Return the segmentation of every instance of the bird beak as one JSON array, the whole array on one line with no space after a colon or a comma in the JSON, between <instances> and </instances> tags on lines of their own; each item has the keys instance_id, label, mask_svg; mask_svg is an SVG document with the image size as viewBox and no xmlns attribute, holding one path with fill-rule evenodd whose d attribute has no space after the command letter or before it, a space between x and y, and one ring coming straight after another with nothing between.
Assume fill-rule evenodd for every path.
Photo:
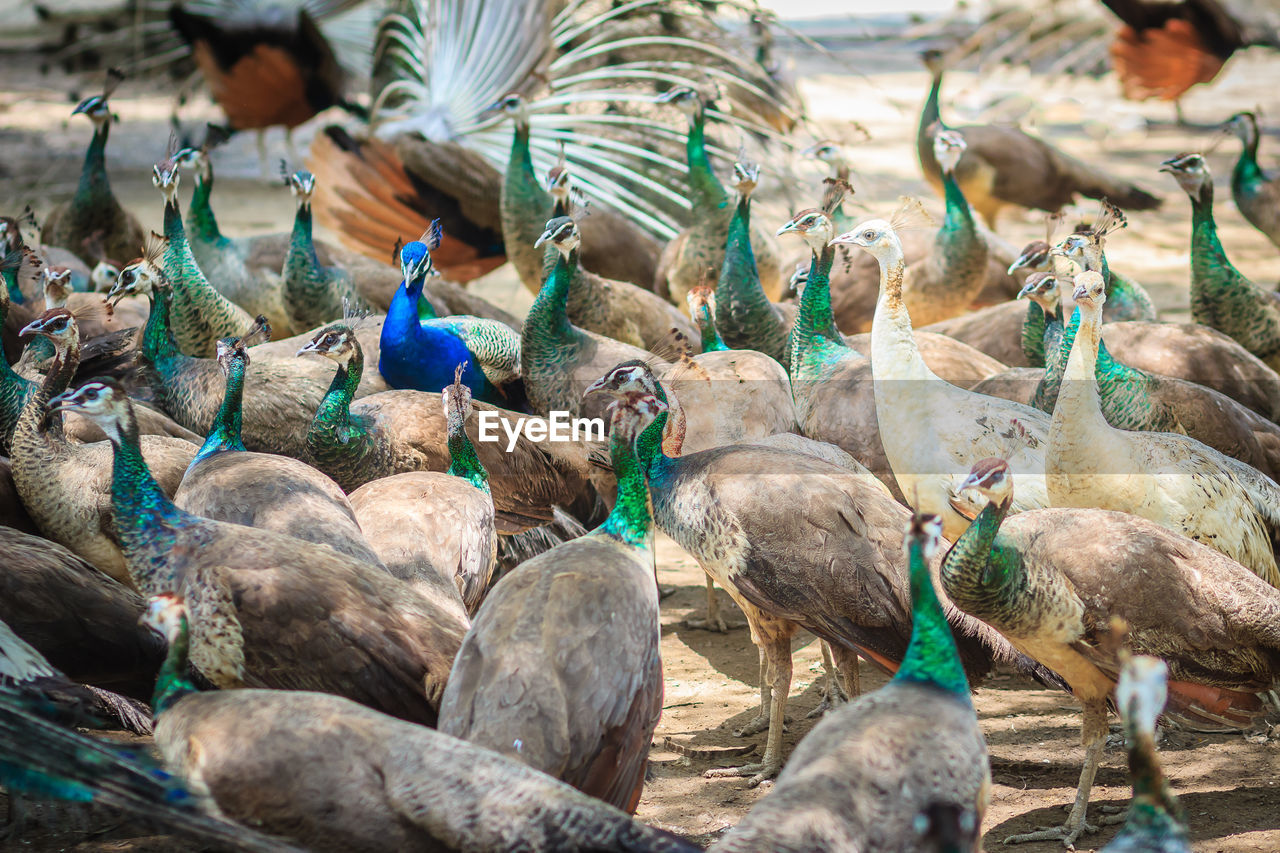
<instances>
[{"instance_id":1,"label":"bird beak","mask_svg":"<svg viewBox=\"0 0 1280 853\"><path fill-rule=\"evenodd\" d=\"M794 233L797 231L796 226L794 221L788 221L776 231L775 236L781 236L790 233Z\"/></svg>"},{"instance_id":2,"label":"bird beak","mask_svg":"<svg viewBox=\"0 0 1280 853\"><path fill-rule=\"evenodd\" d=\"M677 89L672 89L659 95L654 98L654 103L663 104L670 103L674 98L679 90Z\"/></svg>"},{"instance_id":3,"label":"bird beak","mask_svg":"<svg viewBox=\"0 0 1280 853\"><path fill-rule=\"evenodd\" d=\"M583 393L582 398L584 399L589 395L608 391L608 377L601 377L586 388Z\"/></svg>"},{"instance_id":4,"label":"bird beak","mask_svg":"<svg viewBox=\"0 0 1280 853\"><path fill-rule=\"evenodd\" d=\"M1178 171L1173 164L1177 161L1174 159L1163 161L1158 170L1160 172L1175 173Z\"/></svg>"},{"instance_id":5,"label":"bird beak","mask_svg":"<svg viewBox=\"0 0 1280 853\"><path fill-rule=\"evenodd\" d=\"M38 319L21 328L19 335L20 340L26 340L37 335L42 325L42 320Z\"/></svg>"},{"instance_id":6,"label":"bird beak","mask_svg":"<svg viewBox=\"0 0 1280 853\"><path fill-rule=\"evenodd\" d=\"M1037 285L1029 284L1025 284L1019 291L1015 298L1020 299L1029 299L1032 292L1036 289Z\"/></svg>"},{"instance_id":7,"label":"bird beak","mask_svg":"<svg viewBox=\"0 0 1280 853\"><path fill-rule=\"evenodd\" d=\"M553 231L549 228L538 238L534 245L534 248L538 248L553 238Z\"/></svg>"},{"instance_id":8,"label":"bird beak","mask_svg":"<svg viewBox=\"0 0 1280 853\"><path fill-rule=\"evenodd\" d=\"M855 240L855 236L853 231L850 231L835 237L829 242L828 246L833 246L843 244L854 244Z\"/></svg>"},{"instance_id":9,"label":"bird beak","mask_svg":"<svg viewBox=\"0 0 1280 853\"><path fill-rule=\"evenodd\" d=\"M1035 257L1035 253L1024 253L1017 258L1007 269L1007 274L1012 275L1018 270L1026 267L1030 265Z\"/></svg>"},{"instance_id":10,"label":"bird beak","mask_svg":"<svg viewBox=\"0 0 1280 853\"><path fill-rule=\"evenodd\" d=\"M297 356L301 356L308 353L318 353L318 341L312 340L303 345L295 354Z\"/></svg>"},{"instance_id":11,"label":"bird beak","mask_svg":"<svg viewBox=\"0 0 1280 853\"><path fill-rule=\"evenodd\" d=\"M50 400L47 411L50 414L63 410L74 409L77 402L76 397L79 390L70 390L56 396Z\"/></svg>"},{"instance_id":12,"label":"bird beak","mask_svg":"<svg viewBox=\"0 0 1280 853\"><path fill-rule=\"evenodd\" d=\"M977 474L971 473L960 485L957 491L958 493L962 493L966 491L977 487L981 481L981 479Z\"/></svg>"},{"instance_id":13,"label":"bird beak","mask_svg":"<svg viewBox=\"0 0 1280 853\"><path fill-rule=\"evenodd\" d=\"M500 100L484 108L481 112L481 114L485 114L502 110L503 108L503 100Z\"/></svg>"},{"instance_id":14,"label":"bird beak","mask_svg":"<svg viewBox=\"0 0 1280 853\"><path fill-rule=\"evenodd\" d=\"M1079 302L1087 296L1088 292L1085 285L1078 285L1073 291L1073 301Z\"/></svg>"},{"instance_id":15,"label":"bird beak","mask_svg":"<svg viewBox=\"0 0 1280 853\"><path fill-rule=\"evenodd\" d=\"M73 110L71 114L73 116L79 114L87 113L90 104L93 98L89 98L80 102Z\"/></svg>"}]
</instances>

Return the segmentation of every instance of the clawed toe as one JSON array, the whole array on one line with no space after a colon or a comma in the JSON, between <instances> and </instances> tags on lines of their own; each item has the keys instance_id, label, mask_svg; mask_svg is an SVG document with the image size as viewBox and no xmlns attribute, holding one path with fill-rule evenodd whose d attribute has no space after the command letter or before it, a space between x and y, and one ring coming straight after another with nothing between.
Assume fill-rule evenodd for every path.
<instances>
[{"instance_id":1,"label":"clawed toe","mask_svg":"<svg viewBox=\"0 0 1280 853\"><path fill-rule=\"evenodd\" d=\"M722 778L751 777L748 783L748 787L753 788L768 780L774 779L780 770L780 764L773 762L766 763L754 763L736 767L714 768L704 771L703 778Z\"/></svg>"}]
</instances>

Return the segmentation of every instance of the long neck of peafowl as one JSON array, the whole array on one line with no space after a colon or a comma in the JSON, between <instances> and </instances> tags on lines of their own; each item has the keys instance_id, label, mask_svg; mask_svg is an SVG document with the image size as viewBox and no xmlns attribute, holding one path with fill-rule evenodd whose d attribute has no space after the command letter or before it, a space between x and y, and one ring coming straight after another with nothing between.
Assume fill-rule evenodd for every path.
<instances>
[{"instance_id":1,"label":"long neck of peafowl","mask_svg":"<svg viewBox=\"0 0 1280 853\"><path fill-rule=\"evenodd\" d=\"M305 302L328 292L328 270L321 265L314 245L312 208L309 202L301 201L297 206L290 241L283 271L290 301Z\"/></svg>"},{"instance_id":2,"label":"long neck of peafowl","mask_svg":"<svg viewBox=\"0 0 1280 853\"><path fill-rule=\"evenodd\" d=\"M167 200L164 212L164 233L167 243L163 259L163 271L174 290L199 299L204 291L215 292L205 278L191 250L186 236L182 215L175 196L173 200ZM192 311L198 311L199 307L192 303Z\"/></svg>"},{"instance_id":3,"label":"long neck of peafowl","mask_svg":"<svg viewBox=\"0 0 1280 853\"><path fill-rule=\"evenodd\" d=\"M164 369L165 363L181 354L171 323L172 297L171 291L165 288L153 288L150 297L150 310L143 334L141 345L141 353L144 360L150 363L160 370Z\"/></svg>"},{"instance_id":4,"label":"long neck of peafowl","mask_svg":"<svg viewBox=\"0 0 1280 853\"><path fill-rule=\"evenodd\" d=\"M153 695L152 705L156 719L188 694L199 692L188 676L189 622L184 609L177 614L177 626L168 638L168 651L159 671Z\"/></svg>"},{"instance_id":5,"label":"long neck of peafowl","mask_svg":"<svg viewBox=\"0 0 1280 853\"><path fill-rule=\"evenodd\" d=\"M1017 553L996 546L996 539L1000 526L1007 514L1012 500L1007 499L1002 502L990 501L960 536L944 558L940 573L944 589L957 607L981 618L1000 614L1013 584L1024 579Z\"/></svg>"},{"instance_id":6,"label":"long neck of peafowl","mask_svg":"<svg viewBox=\"0 0 1280 853\"><path fill-rule=\"evenodd\" d=\"M1265 183L1265 176L1257 160L1257 152L1259 144L1259 137L1256 130L1243 141L1242 149L1239 157L1233 168L1231 183L1233 190L1236 194L1249 194L1257 189L1261 184Z\"/></svg>"},{"instance_id":7,"label":"long neck of peafowl","mask_svg":"<svg viewBox=\"0 0 1280 853\"><path fill-rule=\"evenodd\" d=\"M982 262L986 261L985 247L979 235L971 209L952 171L943 173L945 207L945 219L935 238L935 246L940 252L947 269L958 271L965 270L976 262L978 253L982 254Z\"/></svg>"},{"instance_id":8,"label":"long neck of peafowl","mask_svg":"<svg viewBox=\"0 0 1280 853\"><path fill-rule=\"evenodd\" d=\"M465 424L462 419L451 414L448 423L448 446L450 458L449 474L466 480L485 493L491 493L488 475L478 456L474 445L465 431Z\"/></svg>"},{"instance_id":9,"label":"long neck of peafowl","mask_svg":"<svg viewBox=\"0 0 1280 853\"><path fill-rule=\"evenodd\" d=\"M662 447L664 431L669 420L669 411L661 411L646 427L640 434L635 443L635 454L643 468L652 475L655 466L664 456ZM664 387L660 381L655 380L654 396L665 404L670 402Z\"/></svg>"},{"instance_id":10,"label":"long neck of peafowl","mask_svg":"<svg viewBox=\"0 0 1280 853\"><path fill-rule=\"evenodd\" d=\"M699 329L701 349L703 353L725 351L729 350L717 329L709 302L704 302L698 306L693 318Z\"/></svg>"},{"instance_id":11,"label":"long neck of peafowl","mask_svg":"<svg viewBox=\"0 0 1280 853\"><path fill-rule=\"evenodd\" d=\"M1126 721L1126 736L1128 743L1128 761L1134 796L1129 808L1122 834L1136 831L1145 834L1153 834L1165 837L1186 835L1186 818L1185 811L1170 787L1157 757L1153 732L1138 725L1131 719Z\"/></svg>"},{"instance_id":12,"label":"long neck of peafowl","mask_svg":"<svg viewBox=\"0 0 1280 853\"><path fill-rule=\"evenodd\" d=\"M637 457L635 423L615 420L610 434L610 453L612 465L617 479L617 498L613 509L599 530L634 547L648 546L652 525L652 506L644 468Z\"/></svg>"},{"instance_id":13,"label":"long neck of peafowl","mask_svg":"<svg viewBox=\"0 0 1280 853\"><path fill-rule=\"evenodd\" d=\"M196 175L192 196L190 200L187 214L193 239L225 249L231 245L231 240L221 233L210 202L213 179L212 172L208 176Z\"/></svg>"},{"instance_id":14,"label":"long neck of peafowl","mask_svg":"<svg viewBox=\"0 0 1280 853\"><path fill-rule=\"evenodd\" d=\"M805 285L790 337L790 368L793 376L799 376L820 363L850 351L835 325L830 292L830 274L836 251L834 247L826 244L821 251L813 254L808 280Z\"/></svg>"},{"instance_id":15,"label":"long neck of peafowl","mask_svg":"<svg viewBox=\"0 0 1280 853\"><path fill-rule=\"evenodd\" d=\"M6 295L4 310L6 317L10 303L24 304L26 298L19 285L18 280L17 264L6 264L0 270L4 280Z\"/></svg>"},{"instance_id":16,"label":"long neck of peafowl","mask_svg":"<svg viewBox=\"0 0 1280 853\"><path fill-rule=\"evenodd\" d=\"M97 125L86 154L76 191L73 197L72 208L82 210L97 207L106 203L113 197L105 165L105 151L109 135L111 120L107 119Z\"/></svg>"},{"instance_id":17,"label":"long neck of peafowl","mask_svg":"<svg viewBox=\"0 0 1280 853\"><path fill-rule=\"evenodd\" d=\"M1192 198L1191 278L1191 307L1195 321L1217 326L1218 313L1230 309L1234 298L1251 293L1253 287L1232 265L1228 259L1219 238L1213 213L1213 187L1211 181L1206 180L1197 196Z\"/></svg>"},{"instance_id":18,"label":"long neck of peafowl","mask_svg":"<svg viewBox=\"0 0 1280 853\"><path fill-rule=\"evenodd\" d=\"M931 86L920 116L917 132L917 146L919 158L922 164L935 161L933 149L933 141L928 129L936 122L940 124L940 89L943 75L939 72L932 75Z\"/></svg>"},{"instance_id":19,"label":"long neck of peafowl","mask_svg":"<svg viewBox=\"0 0 1280 853\"><path fill-rule=\"evenodd\" d=\"M766 295L760 283L750 232L750 197L740 194L733 215L730 220L724 261L716 289L720 331L729 345L736 348L757 350L773 357L786 367L790 361L789 330Z\"/></svg>"},{"instance_id":20,"label":"long neck of peafowl","mask_svg":"<svg viewBox=\"0 0 1280 853\"><path fill-rule=\"evenodd\" d=\"M408 281L404 281L391 301L384 321L382 335L410 335L421 321L435 319L435 313L428 299L423 298L424 275Z\"/></svg>"},{"instance_id":21,"label":"long neck of peafowl","mask_svg":"<svg viewBox=\"0 0 1280 853\"><path fill-rule=\"evenodd\" d=\"M199 451L193 460L192 465L214 454L224 451L246 451L242 438L242 402L247 362L243 356L234 356L231 361L223 400L213 422L212 427Z\"/></svg>"},{"instance_id":22,"label":"long neck of peafowl","mask_svg":"<svg viewBox=\"0 0 1280 853\"><path fill-rule=\"evenodd\" d=\"M130 573L140 588L146 590L171 589L178 578L173 577L169 556L176 542L176 528L189 519L188 515L175 507L151 474L142 454L136 422L130 407L126 421L118 425L118 436L113 436L112 507L122 548L130 565Z\"/></svg>"},{"instance_id":23,"label":"long neck of peafowl","mask_svg":"<svg viewBox=\"0 0 1280 853\"><path fill-rule=\"evenodd\" d=\"M531 286L529 276L537 276L544 281L554 263L554 256L549 252L539 253L533 246L546 223L551 218L554 205L553 199L535 173L530 144L530 127L527 120L517 119L514 126L512 141L502 188L504 241L522 279Z\"/></svg>"},{"instance_id":24,"label":"long neck of peafowl","mask_svg":"<svg viewBox=\"0 0 1280 853\"><path fill-rule=\"evenodd\" d=\"M729 200L728 193L715 174L706 149L705 130L706 117L703 109L699 109L690 121L686 144L689 188L691 192L694 211L703 214L725 207Z\"/></svg>"},{"instance_id":25,"label":"long neck of peafowl","mask_svg":"<svg viewBox=\"0 0 1280 853\"><path fill-rule=\"evenodd\" d=\"M543 285L529 310L524 327L524 341L551 349L555 348L573 333L567 310L569 289L578 267L579 253L576 247L566 255L560 253L555 265Z\"/></svg>"},{"instance_id":26,"label":"long neck of peafowl","mask_svg":"<svg viewBox=\"0 0 1280 853\"><path fill-rule=\"evenodd\" d=\"M350 407L361 379L363 368L363 353L358 345L346 364L339 364L338 369L317 411L311 429L328 446L339 446L352 445L352 439L366 439L367 435L361 425L351 417Z\"/></svg>"},{"instance_id":27,"label":"long neck of peafowl","mask_svg":"<svg viewBox=\"0 0 1280 853\"><path fill-rule=\"evenodd\" d=\"M1045 336L1048 320L1042 306L1033 300L1029 301L1021 329L1021 334L1020 338L1022 351L1030 367L1046 368L1046 359Z\"/></svg>"},{"instance_id":28,"label":"long neck of peafowl","mask_svg":"<svg viewBox=\"0 0 1280 853\"><path fill-rule=\"evenodd\" d=\"M53 413L47 422L43 422L51 400L69 388L80 361L80 343L77 335L67 346L55 346L53 359L43 380L34 393L27 395L25 404L18 416L18 424L25 422L32 433L42 433L58 441L65 441L63 430L63 417L61 412Z\"/></svg>"},{"instance_id":29,"label":"long neck of peafowl","mask_svg":"<svg viewBox=\"0 0 1280 853\"><path fill-rule=\"evenodd\" d=\"M1106 434L1110 427L1103 412L1097 376L1098 353L1101 336L1101 312L1094 310L1084 311L1078 305L1071 321L1077 328L1073 339L1069 340L1065 331L1060 351L1068 353L1057 400L1053 410L1053 429L1065 430L1064 438L1069 441L1082 441L1087 443L1090 435Z\"/></svg>"},{"instance_id":30,"label":"long neck of peafowl","mask_svg":"<svg viewBox=\"0 0 1280 853\"><path fill-rule=\"evenodd\" d=\"M952 633L934 587L932 577L923 550L923 543L912 537L907 546L913 622L911 638L905 656L892 681L900 683L924 683L937 686L970 703L969 687Z\"/></svg>"}]
</instances>

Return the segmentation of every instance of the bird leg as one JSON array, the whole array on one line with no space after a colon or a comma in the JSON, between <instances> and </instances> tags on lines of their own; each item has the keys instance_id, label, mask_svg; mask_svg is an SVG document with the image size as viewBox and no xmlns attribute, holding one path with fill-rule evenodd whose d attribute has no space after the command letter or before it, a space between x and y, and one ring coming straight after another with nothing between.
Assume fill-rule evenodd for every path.
<instances>
[{"instance_id":1,"label":"bird leg","mask_svg":"<svg viewBox=\"0 0 1280 853\"><path fill-rule=\"evenodd\" d=\"M1107 731L1105 696L1100 698L1083 701L1083 715L1082 738L1085 748L1085 757L1078 785L1076 797L1066 823L1060 826L1042 828L1032 832L1011 836L1003 842L1007 845L1035 841L1061 840L1065 848L1074 849L1074 842L1083 834L1098 832L1098 827L1085 822L1089 796L1104 748ZM1125 816L1120 815L1099 819L1098 824L1119 822Z\"/></svg>"},{"instance_id":2,"label":"bird leg","mask_svg":"<svg viewBox=\"0 0 1280 853\"><path fill-rule=\"evenodd\" d=\"M707 606L705 618L685 618L685 625L691 628L706 630L719 633L726 633L730 630L743 627L746 623L736 621L732 622L725 620L721 614L719 600L715 591L714 581L711 576L707 574L706 583L706 598Z\"/></svg>"},{"instance_id":3,"label":"bird leg","mask_svg":"<svg viewBox=\"0 0 1280 853\"><path fill-rule=\"evenodd\" d=\"M734 736L739 738L753 735L767 729L769 722L769 717L771 706L771 674L766 654L762 644L758 648L759 681L760 703L756 716L742 727L734 731Z\"/></svg>"},{"instance_id":4,"label":"bird leg","mask_svg":"<svg viewBox=\"0 0 1280 853\"><path fill-rule=\"evenodd\" d=\"M838 653L827 641L823 640L821 646L825 679L825 685L821 702L808 714L807 718L819 717L849 700L851 696L857 696L860 692L860 678L857 655L842 649ZM837 654L841 657L838 668L832 657ZM846 684L841 684L842 679Z\"/></svg>"},{"instance_id":5,"label":"bird leg","mask_svg":"<svg viewBox=\"0 0 1280 853\"><path fill-rule=\"evenodd\" d=\"M770 705L768 731L764 756L761 762L736 767L714 768L703 773L706 778L751 776L748 787L755 787L765 780L775 778L782 767L782 744L785 720L785 713L792 675L790 637L784 634L761 638L761 648L766 661L771 700ZM765 694L762 686L762 699Z\"/></svg>"}]
</instances>

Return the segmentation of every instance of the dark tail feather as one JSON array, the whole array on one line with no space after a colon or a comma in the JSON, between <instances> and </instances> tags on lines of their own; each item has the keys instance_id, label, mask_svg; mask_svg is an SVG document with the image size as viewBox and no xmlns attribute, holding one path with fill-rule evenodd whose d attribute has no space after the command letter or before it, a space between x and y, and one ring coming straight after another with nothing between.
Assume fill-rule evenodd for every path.
<instances>
[{"instance_id":1,"label":"dark tail feather","mask_svg":"<svg viewBox=\"0 0 1280 853\"><path fill-rule=\"evenodd\" d=\"M96 701L96 709L99 715L127 731L140 735L149 735L153 733L152 710L148 705L137 700L86 684L86 689L92 693Z\"/></svg>"},{"instance_id":2,"label":"dark tail feather","mask_svg":"<svg viewBox=\"0 0 1280 853\"><path fill-rule=\"evenodd\" d=\"M190 790L180 778L166 772L145 755L116 747L46 719L44 702L10 689L0 689L0 782L8 789L37 798L104 804L164 827L167 831L227 850L254 851L298 851L294 847L205 812L206 802Z\"/></svg>"},{"instance_id":3,"label":"dark tail feather","mask_svg":"<svg viewBox=\"0 0 1280 853\"><path fill-rule=\"evenodd\" d=\"M521 563L566 542L586 534L587 530L579 521L558 506L552 506L553 521L515 534L499 537L499 562L494 580Z\"/></svg>"}]
</instances>

